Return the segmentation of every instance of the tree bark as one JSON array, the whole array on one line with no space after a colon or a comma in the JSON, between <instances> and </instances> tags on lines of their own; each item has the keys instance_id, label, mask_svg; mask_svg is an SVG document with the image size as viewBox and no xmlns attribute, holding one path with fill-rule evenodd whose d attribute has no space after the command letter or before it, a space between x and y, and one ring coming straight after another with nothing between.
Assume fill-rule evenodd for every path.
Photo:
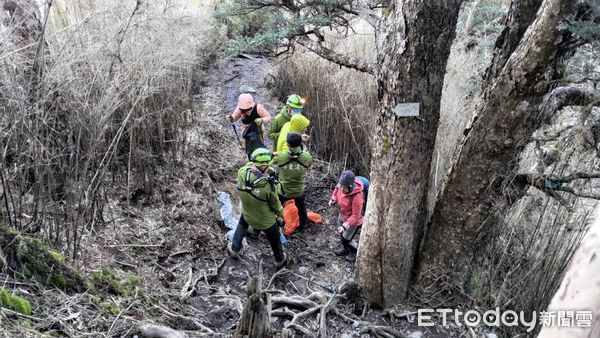
<instances>
[{"instance_id":1,"label":"tree bark","mask_svg":"<svg viewBox=\"0 0 600 338\"><path fill-rule=\"evenodd\" d=\"M388 26L384 29L377 29L378 65L380 70L377 75L378 91L380 106L377 130L373 142L373 157L371 167L372 184L360 241L357 264L357 276L370 303L374 305L389 306L404 301L410 281L416 249L422 233L426 212L426 196L428 176L439 118L440 101L446 65L462 0L439 1L413 0L409 1L394 1L389 8ZM420 102L420 119L396 116L392 111L397 103Z\"/></svg>"},{"instance_id":2,"label":"tree bark","mask_svg":"<svg viewBox=\"0 0 600 338\"><path fill-rule=\"evenodd\" d=\"M460 285L468 279L471 269L469 263L478 244L476 237L486 231L486 222L493 213L494 201L501 195L502 179L514 169L517 157L530 140L530 136L540 125L542 120L538 114L538 106L542 96L535 92L535 87L547 66L551 64L561 37L558 25L572 10L576 1L564 0L544 0L535 20L525 34L517 48L497 77L484 93L482 99L476 108L477 113L473 124L462 143L457 157L437 201L427 232L419 269L420 281L426 280L425 272L432 267L441 267L443 271L454 271Z\"/></svg>"},{"instance_id":3,"label":"tree bark","mask_svg":"<svg viewBox=\"0 0 600 338\"><path fill-rule=\"evenodd\" d=\"M243 337L256 338L271 337L272 335L270 317L271 306L270 301L270 295L262 292L262 279L258 277L253 277L249 279L246 292L249 298L243 309L240 319L235 332L235 337Z\"/></svg>"},{"instance_id":4,"label":"tree bark","mask_svg":"<svg viewBox=\"0 0 600 338\"><path fill-rule=\"evenodd\" d=\"M527 29L536 18L536 14L542 4L542 0L512 0L505 22L505 27L496 41L493 57L484 77L484 86L490 85L493 81L500 73L510 57L517 47Z\"/></svg>"}]
</instances>

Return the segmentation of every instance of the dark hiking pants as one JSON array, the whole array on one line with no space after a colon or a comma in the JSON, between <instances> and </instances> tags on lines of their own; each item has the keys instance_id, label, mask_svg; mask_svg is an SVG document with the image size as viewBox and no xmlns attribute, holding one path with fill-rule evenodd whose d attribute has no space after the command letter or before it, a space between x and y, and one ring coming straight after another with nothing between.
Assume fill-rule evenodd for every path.
<instances>
[{"instance_id":1,"label":"dark hiking pants","mask_svg":"<svg viewBox=\"0 0 600 338\"><path fill-rule=\"evenodd\" d=\"M281 195L279 195L279 198L282 205L287 201L293 199L298 210L299 217L300 229L305 229L308 225L308 220L307 209L305 203L305 193L300 196L292 198L288 198Z\"/></svg>"},{"instance_id":2,"label":"dark hiking pants","mask_svg":"<svg viewBox=\"0 0 600 338\"><path fill-rule=\"evenodd\" d=\"M267 229L261 231L265 232L267 238L269 242L273 252L274 257L277 262L283 261L284 257L283 248L280 239L280 226L277 222ZM242 242L248 230L249 225L245 220L243 216L241 216L238 224L234 233L232 244L232 250L236 252L240 251L242 247ZM255 231L259 232L258 230Z\"/></svg>"},{"instance_id":3,"label":"dark hiking pants","mask_svg":"<svg viewBox=\"0 0 600 338\"><path fill-rule=\"evenodd\" d=\"M360 226L356 227L349 227L349 229L340 234L341 242L344 248L348 250L353 253L356 253L357 249L357 248L352 245L352 241L357 233ZM341 226L343 224L343 220L340 218L338 221L338 226Z\"/></svg>"}]
</instances>

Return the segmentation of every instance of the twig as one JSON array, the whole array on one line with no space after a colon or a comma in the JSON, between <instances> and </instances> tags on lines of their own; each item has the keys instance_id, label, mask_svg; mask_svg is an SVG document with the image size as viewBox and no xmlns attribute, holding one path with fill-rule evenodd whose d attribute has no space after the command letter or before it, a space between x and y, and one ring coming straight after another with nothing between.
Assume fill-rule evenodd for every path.
<instances>
[{"instance_id":1,"label":"twig","mask_svg":"<svg viewBox=\"0 0 600 338\"><path fill-rule=\"evenodd\" d=\"M119 313L109 328L109 329L106 334L107 337L110 337L110 334L116 322L117 322L124 312L128 311L137 301L138 300L134 300L128 307L120 311Z\"/></svg>"},{"instance_id":2,"label":"twig","mask_svg":"<svg viewBox=\"0 0 600 338\"><path fill-rule=\"evenodd\" d=\"M119 261L115 261L116 264L121 265L127 267L128 267L135 270L136 269L136 265L135 267L134 265Z\"/></svg>"},{"instance_id":3,"label":"twig","mask_svg":"<svg viewBox=\"0 0 600 338\"><path fill-rule=\"evenodd\" d=\"M269 288L275 279L276 278L279 276L290 272L288 269L282 268L284 269L282 269L278 271L274 274L273 275L270 280L266 287L266 289L270 289Z\"/></svg>"},{"instance_id":4,"label":"twig","mask_svg":"<svg viewBox=\"0 0 600 338\"><path fill-rule=\"evenodd\" d=\"M313 334L307 329L297 324L293 323L290 324L285 327L288 328L292 328L297 330L303 333L305 337L315 337L315 335Z\"/></svg>"},{"instance_id":5,"label":"twig","mask_svg":"<svg viewBox=\"0 0 600 338\"><path fill-rule=\"evenodd\" d=\"M185 250L181 251L175 252L169 255L169 258L185 254L191 253L193 252L188 250Z\"/></svg>"},{"instance_id":6,"label":"twig","mask_svg":"<svg viewBox=\"0 0 600 338\"><path fill-rule=\"evenodd\" d=\"M195 325L201 330L206 332L209 333L214 333L213 330L212 330L199 322L196 319L179 314L173 313L165 309L158 305L154 305L154 307L160 310L168 316L178 318L189 321Z\"/></svg>"},{"instance_id":7,"label":"twig","mask_svg":"<svg viewBox=\"0 0 600 338\"><path fill-rule=\"evenodd\" d=\"M116 248L119 247L159 247L163 245L162 243L158 244L123 244L105 245L104 247Z\"/></svg>"}]
</instances>

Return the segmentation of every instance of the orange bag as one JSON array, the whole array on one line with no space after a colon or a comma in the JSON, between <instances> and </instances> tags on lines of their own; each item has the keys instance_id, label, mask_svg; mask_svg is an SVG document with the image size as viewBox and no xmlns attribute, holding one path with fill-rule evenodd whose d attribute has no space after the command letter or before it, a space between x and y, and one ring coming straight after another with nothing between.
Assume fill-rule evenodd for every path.
<instances>
[{"instance_id":1,"label":"orange bag","mask_svg":"<svg viewBox=\"0 0 600 338\"><path fill-rule=\"evenodd\" d=\"M298 229L300 225L299 216L297 208L295 205L295 201L293 199L285 202L283 209L283 217L285 222L284 231L284 235L288 236ZM311 211L307 211L308 218L309 222L316 223L320 223L323 221L323 217L319 214L315 213Z\"/></svg>"}]
</instances>

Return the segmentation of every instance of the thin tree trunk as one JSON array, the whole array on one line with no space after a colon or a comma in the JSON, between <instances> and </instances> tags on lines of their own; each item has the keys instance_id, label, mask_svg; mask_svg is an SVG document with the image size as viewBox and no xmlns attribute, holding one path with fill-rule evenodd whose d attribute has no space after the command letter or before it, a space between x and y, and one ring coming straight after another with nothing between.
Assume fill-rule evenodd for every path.
<instances>
[{"instance_id":1,"label":"thin tree trunk","mask_svg":"<svg viewBox=\"0 0 600 338\"><path fill-rule=\"evenodd\" d=\"M358 253L357 276L371 304L384 306L397 304L405 298L410 281L415 253L422 233L426 211L426 196L428 176L439 118L440 99L447 61L462 0L439 1L413 0L409 1L395 1L390 7L388 28L377 33L379 73L377 77L380 105L378 127L374 143L371 173L372 184ZM412 117L397 117L392 111L397 103L420 103L420 115L423 120Z\"/></svg>"},{"instance_id":2,"label":"thin tree trunk","mask_svg":"<svg viewBox=\"0 0 600 338\"><path fill-rule=\"evenodd\" d=\"M426 236L419 270L421 281L425 280L424 272L433 267L441 267L443 271L457 273L458 282L462 284L468 279L471 269L469 264L478 241L477 236L486 233L486 223L493 213L494 201L501 197L503 178L515 168L517 157L529 141L531 135L540 125L542 120L537 114L541 96L534 89L547 66L551 64L561 37L558 26L562 19L571 12L576 0L544 0L536 18L522 39L520 44L497 77L484 93L481 101L476 108L477 114L471 129L463 141L459 153L436 203Z\"/></svg>"},{"instance_id":3,"label":"thin tree trunk","mask_svg":"<svg viewBox=\"0 0 600 338\"><path fill-rule=\"evenodd\" d=\"M484 86L490 85L493 81L500 73L510 57L517 47L527 29L535 19L541 4L543 0L513 0L506 18L505 27L496 41L493 57L484 77Z\"/></svg>"}]
</instances>

